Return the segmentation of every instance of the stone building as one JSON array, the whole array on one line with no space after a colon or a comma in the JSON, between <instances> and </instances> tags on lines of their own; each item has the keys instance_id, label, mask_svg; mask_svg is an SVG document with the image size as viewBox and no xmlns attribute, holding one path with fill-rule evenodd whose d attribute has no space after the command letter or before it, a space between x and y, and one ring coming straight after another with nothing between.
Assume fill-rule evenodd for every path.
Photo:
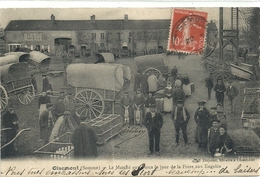
<instances>
[{"instance_id":1,"label":"stone building","mask_svg":"<svg viewBox=\"0 0 260 177\"><path fill-rule=\"evenodd\" d=\"M33 50L42 50L54 54L58 51L63 50L67 50L70 46L75 47L76 50L80 50L82 47L95 52L106 51L110 52L114 50L121 51L125 48L134 53L153 52L159 47L165 50L167 47L168 36L170 23L170 19L160 20L129 20L128 15L124 15L124 19L114 20L96 20L94 15L90 16L90 20L57 20L53 14L49 20L11 20L5 29L6 51L11 50L19 44L23 47L29 48Z\"/></svg>"}]
</instances>

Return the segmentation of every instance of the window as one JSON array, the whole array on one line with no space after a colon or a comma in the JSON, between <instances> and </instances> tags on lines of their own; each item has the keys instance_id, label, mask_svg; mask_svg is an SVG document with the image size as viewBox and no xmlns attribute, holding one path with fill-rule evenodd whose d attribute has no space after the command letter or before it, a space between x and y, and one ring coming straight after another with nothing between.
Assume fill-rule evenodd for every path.
<instances>
[{"instance_id":1,"label":"window","mask_svg":"<svg viewBox=\"0 0 260 177\"><path fill-rule=\"evenodd\" d=\"M96 40L96 33L92 33L92 40Z\"/></svg>"},{"instance_id":2,"label":"window","mask_svg":"<svg viewBox=\"0 0 260 177\"><path fill-rule=\"evenodd\" d=\"M31 45L31 50L34 50L33 45Z\"/></svg>"},{"instance_id":3,"label":"window","mask_svg":"<svg viewBox=\"0 0 260 177\"><path fill-rule=\"evenodd\" d=\"M102 41L103 39L104 41L104 33L99 34L102 36L100 36Z\"/></svg>"},{"instance_id":4,"label":"window","mask_svg":"<svg viewBox=\"0 0 260 177\"><path fill-rule=\"evenodd\" d=\"M27 41L28 39L28 38L27 34L24 34L24 40Z\"/></svg>"},{"instance_id":5,"label":"window","mask_svg":"<svg viewBox=\"0 0 260 177\"><path fill-rule=\"evenodd\" d=\"M33 34L31 33L29 37L29 40L32 41L33 41Z\"/></svg>"},{"instance_id":6,"label":"window","mask_svg":"<svg viewBox=\"0 0 260 177\"><path fill-rule=\"evenodd\" d=\"M105 47L104 43L100 43L100 47L102 48L106 48Z\"/></svg>"},{"instance_id":7,"label":"window","mask_svg":"<svg viewBox=\"0 0 260 177\"><path fill-rule=\"evenodd\" d=\"M33 35L33 40L36 41L37 41L37 34L35 32Z\"/></svg>"}]
</instances>

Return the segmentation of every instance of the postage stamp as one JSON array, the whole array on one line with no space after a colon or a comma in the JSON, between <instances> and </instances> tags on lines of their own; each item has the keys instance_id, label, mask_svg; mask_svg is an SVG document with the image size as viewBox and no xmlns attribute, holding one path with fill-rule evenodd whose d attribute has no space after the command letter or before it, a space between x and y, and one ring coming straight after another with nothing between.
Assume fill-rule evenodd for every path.
<instances>
[{"instance_id":1,"label":"postage stamp","mask_svg":"<svg viewBox=\"0 0 260 177\"><path fill-rule=\"evenodd\" d=\"M182 9L174 9L172 15L170 31L168 45L168 50L186 53L194 53L201 54L203 50L205 41L206 33L206 28L208 13L206 12Z\"/></svg>"}]
</instances>

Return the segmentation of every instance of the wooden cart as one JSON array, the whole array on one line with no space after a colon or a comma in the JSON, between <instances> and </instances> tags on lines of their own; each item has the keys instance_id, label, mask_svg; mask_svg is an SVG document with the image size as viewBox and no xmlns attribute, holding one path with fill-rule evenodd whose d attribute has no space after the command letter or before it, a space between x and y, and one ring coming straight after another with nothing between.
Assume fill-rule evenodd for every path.
<instances>
[{"instance_id":1,"label":"wooden cart","mask_svg":"<svg viewBox=\"0 0 260 177\"><path fill-rule=\"evenodd\" d=\"M30 56L29 65L30 71L34 71L37 70L35 71L45 72L49 70L49 66L51 61L51 58L49 56L37 51L32 51L31 53L30 51Z\"/></svg>"},{"instance_id":2,"label":"wooden cart","mask_svg":"<svg viewBox=\"0 0 260 177\"><path fill-rule=\"evenodd\" d=\"M34 98L35 94L34 86L32 84L30 75L28 65L27 63L12 63L14 64L9 64L1 66L0 65L1 77L1 83L0 87L1 97L1 104L0 111L4 110L8 104L8 100L11 95L17 95L18 99L22 104L27 105L31 103Z\"/></svg>"},{"instance_id":3,"label":"wooden cart","mask_svg":"<svg viewBox=\"0 0 260 177\"><path fill-rule=\"evenodd\" d=\"M112 106L108 108L111 110L114 115L115 103L117 100L119 95L126 89L125 84L124 70L122 66L118 64L80 64L69 64L66 71L67 75L67 81L70 86L75 89L76 114L80 117L85 116L91 119L96 118L103 114L105 109L108 104Z\"/></svg>"},{"instance_id":4,"label":"wooden cart","mask_svg":"<svg viewBox=\"0 0 260 177\"><path fill-rule=\"evenodd\" d=\"M142 74L149 73L154 73L158 78L159 74L168 75L168 66L164 59L165 55L163 54L157 54L155 55L151 55L139 56L134 58L134 61L137 67L137 72Z\"/></svg>"}]
</instances>

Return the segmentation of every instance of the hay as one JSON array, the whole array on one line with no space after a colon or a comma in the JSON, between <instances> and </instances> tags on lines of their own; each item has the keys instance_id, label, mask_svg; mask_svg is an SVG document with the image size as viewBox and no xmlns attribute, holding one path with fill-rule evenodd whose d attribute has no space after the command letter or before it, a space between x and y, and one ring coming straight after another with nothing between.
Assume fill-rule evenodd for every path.
<instances>
[{"instance_id":1,"label":"hay","mask_svg":"<svg viewBox=\"0 0 260 177\"><path fill-rule=\"evenodd\" d=\"M244 147L248 146L256 150L260 150L260 138L255 134L253 130L243 130L240 129L236 130L232 130L228 131L228 133L233 141L234 141L235 147L244 146Z\"/></svg>"}]
</instances>

